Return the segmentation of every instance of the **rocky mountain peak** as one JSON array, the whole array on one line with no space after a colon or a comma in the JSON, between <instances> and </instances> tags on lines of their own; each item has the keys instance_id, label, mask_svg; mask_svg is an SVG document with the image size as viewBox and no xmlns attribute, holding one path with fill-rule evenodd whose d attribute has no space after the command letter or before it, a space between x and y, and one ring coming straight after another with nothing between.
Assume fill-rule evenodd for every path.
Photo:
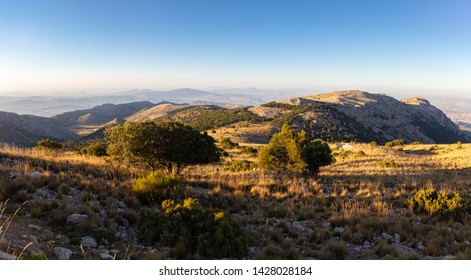
<instances>
[{"instance_id":1,"label":"rocky mountain peak","mask_svg":"<svg viewBox=\"0 0 471 280\"><path fill-rule=\"evenodd\" d=\"M409 105L415 105L419 106L422 105L431 106L430 102L424 98L420 97L411 97L413 98L409 98L401 100L401 102L402 102Z\"/></svg>"}]
</instances>

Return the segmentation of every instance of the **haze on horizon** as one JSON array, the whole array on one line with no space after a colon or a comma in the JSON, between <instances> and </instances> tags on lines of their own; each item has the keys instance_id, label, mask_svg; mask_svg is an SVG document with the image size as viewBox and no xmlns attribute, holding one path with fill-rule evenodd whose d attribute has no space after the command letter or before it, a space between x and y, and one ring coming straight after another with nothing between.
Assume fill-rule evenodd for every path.
<instances>
[{"instance_id":1,"label":"haze on horizon","mask_svg":"<svg viewBox=\"0 0 471 280\"><path fill-rule=\"evenodd\" d=\"M471 56L470 51L471 2L466 0L362 1L245 1L188 0L174 1L116 1L4 0L0 13L0 94L19 91L44 92L80 90L149 88L154 89L189 87L203 89L214 87L242 88L253 87L276 89L316 89L320 91L355 89L404 95L428 93L437 96L467 96L471 91Z\"/></svg>"}]
</instances>

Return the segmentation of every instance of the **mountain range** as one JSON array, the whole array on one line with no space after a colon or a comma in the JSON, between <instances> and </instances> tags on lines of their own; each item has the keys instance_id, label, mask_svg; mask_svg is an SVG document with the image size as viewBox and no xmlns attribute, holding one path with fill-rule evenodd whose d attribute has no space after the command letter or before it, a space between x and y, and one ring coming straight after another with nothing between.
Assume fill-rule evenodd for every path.
<instances>
[{"instance_id":1,"label":"mountain range","mask_svg":"<svg viewBox=\"0 0 471 280\"><path fill-rule=\"evenodd\" d=\"M354 141L383 143L396 139L403 139L409 142L418 141L424 143L453 143L458 141L467 142L471 139L439 109L431 105L429 101L419 97L399 100L383 94L376 94L355 90L343 91L284 99L270 102L257 106L227 106L227 104L240 104L249 100L255 103L255 99L237 99L237 95L183 89L164 93L160 92L159 98L153 97L154 92L140 92L141 96L148 96L139 101L115 105L106 103L92 108L69 111L48 118L29 115L19 115L14 113L0 112L0 142L7 142L25 146L34 145L39 139L50 138L62 141L79 139L81 135L90 138L102 137L104 127L127 121L156 121L173 120L183 122L201 130L216 131L224 131L239 141L265 143L284 123L305 130L313 137L331 141ZM181 101L182 98L190 102L178 103L170 101ZM157 105L147 99L160 100ZM213 102L201 101L213 98ZM190 91L193 95L187 96Z\"/></svg>"}]
</instances>

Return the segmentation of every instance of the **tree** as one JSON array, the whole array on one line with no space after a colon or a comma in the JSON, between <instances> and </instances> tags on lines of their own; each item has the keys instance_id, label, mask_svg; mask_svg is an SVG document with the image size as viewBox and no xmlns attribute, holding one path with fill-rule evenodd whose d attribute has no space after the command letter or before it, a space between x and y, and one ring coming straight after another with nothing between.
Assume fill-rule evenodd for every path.
<instances>
[{"instance_id":1,"label":"tree","mask_svg":"<svg viewBox=\"0 0 471 280\"><path fill-rule=\"evenodd\" d=\"M181 168L188 165L214 162L219 160L219 155L213 138L190 127L177 122L166 122L159 124L152 122L127 122L123 125L119 125L108 129L105 132L109 144L107 152L113 159L118 160L125 161L129 163L146 163L154 170L158 167L163 167L170 173L178 173Z\"/></svg>"},{"instance_id":2,"label":"tree","mask_svg":"<svg viewBox=\"0 0 471 280\"><path fill-rule=\"evenodd\" d=\"M335 161L328 144L318 139L311 141L307 138L306 134L303 130L298 133L293 132L288 125L284 125L279 133L274 134L267 146L260 149L259 156L259 167L272 170L290 170L298 172L307 172L316 176L320 167L331 164Z\"/></svg>"},{"instance_id":3,"label":"tree","mask_svg":"<svg viewBox=\"0 0 471 280\"><path fill-rule=\"evenodd\" d=\"M319 139L316 139L307 143L306 143L301 151L301 156L303 160L306 164L307 171L317 177L320 167L323 166L329 165L335 162L335 159L332 154L332 151L327 143Z\"/></svg>"}]
</instances>

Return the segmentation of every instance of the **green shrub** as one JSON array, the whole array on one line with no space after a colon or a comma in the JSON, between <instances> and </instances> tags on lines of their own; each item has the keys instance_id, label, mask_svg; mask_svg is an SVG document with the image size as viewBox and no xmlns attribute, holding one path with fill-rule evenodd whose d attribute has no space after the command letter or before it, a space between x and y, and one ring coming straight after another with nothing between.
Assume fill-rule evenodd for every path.
<instances>
[{"instance_id":1,"label":"green shrub","mask_svg":"<svg viewBox=\"0 0 471 280\"><path fill-rule=\"evenodd\" d=\"M234 172L245 171L254 170L252 169L256 168L256 164L254 162L246 160L233 160L230 165L227 166L223 169L225 170Z\"/></svg>"},{"instance_id":2,"label":"green shrub","mask_svg":"<svg viewBox=\"0 0 471 280\"><path fill-rule=\"evenodd\" d=\"M399 167L399 164L393 160L381 160L383 161L379 161L377 164L378 167L387 168L395 168Z\"/></svg>"},{"instance_id":3,"label":"green shrub","mask_svg":"<svg viewBox=\"0 0 471 280\"><path fill-rule=\"evenodd\" d=\"M45 254L41 252L42 253L36 253L26 252L22 255L21 256L21 260L46 260L48 259L46 255Z\"/></svg>"},{"instance_id":4,"label":"green shrub","mask_svg":"<svg viewBox=\"0 0 471 280\"><path fill-rule=\"evenodd\" d=\"M104 141L98 141L94 143L93 143L86 147L81 150L82 153L99 157L106 156L107 154L107 150L108 146L106 142Z\"/></svg>"},{"instance_id":5,"label":"green shrub","mask_svg":"<svg viewBox=\"0 0 471 280\"><path fill-rule=\"evenodd\" d=\"M360 158L366 156L365 152L364 152L361 150L357 151L354 155L354 158Z\"/></svg>"},{"instance_id":6,"label":"green shrub","mask_svg":"<svg viewBox=\"0 0 471 280\"><path fill-rule=\"evenodd\" d=\"M58 150L62 149L63 145L60 143L51 139L48 138L38 141L36 147L40 149L49 150Z\"/></svg>"},{"instance_id":7,"label":"green shrub","mask_svg":"<svg viewBox=\"0 0 471 280\"><path fill-rule=\"evenodd\" d=\"M406 144L406 141L401 139L396 139L394 140L386 143L385 146L388 147L402 146Z\"/></svg>"},{"instance_id":8,"label":"green shrub","mask_svg":"<svg viewBox=\"0 0 471 280\"><path fill-rule=\"evenodd\" d=\"M449 216L453 216L457 217L461 216L466 213L468 209L468 205L465 199L461 198L459 194L455 192L453 193L449 193L445 191L439 191L428 189L417 191L414 197L409 200L409 205L411 209L417 212L423 213L427 213L431 215Z\"/></svg>"},{"instance_id":9,"label":"green shrub","mask_svg":"<svg viewBox=\"0 0 471 280\"><path fill-rule=\"evenodd\" d=\"M258 154L258 150L256 148L250 147L243 147L241 151L242 153L250 155L255 156Z\"/></svg>"},{"instance_id":10,"label":"green shrub","mask_svg":"<svg viewBox=\"0 0 471 280\"><path fill-rule=\"evenodd\" d=\"M369 143L371 146L378 146L378 143L375 141L373 141Z\"/></svg>"},{"instance_id":11,"label":"green shrub","mask_svg":"<svg viewBox=\"0 0 471 280\"><path fill-rule=\"evenodd\" d=\"M149 204L147 205L157 204L167 199L173 199L178 198L182 195L184 190L184 186L182 182L178 179L172 175L165 175L158 172L151 172L148 176L139 178L136 180L132 187L133 192L142 204Z\"/></svg>"},{"instance_id":12,"label":"green shrub","mask_svg":"<svg viewBox=\"0 0 471 280\"><path fill-rule=\"evenodd\" d=\"M171 247L171 255L175 258L193 258L197 257L212 258L240 258L246 256L247 252L247 237L241 226L223 211L206 208L200 205L197 199L191 198L186 198L182 203L178 203L174 200L166 200L162 202L162 209L151 212L142 213L138 228L138 236L141 241L148 244L152 244L158 242L162 245Z\"/></svg>"},{"instance_id":13,"label":"green shrub","mask_svg":"<svg viewBox=\"0 0 471 280\"><path fill-rule=\"evenodd\" d=\"M239 144L235 142L233 142L230 138L224 137L219 142L220 147L223 149L232 149L238 146L239 146Z\"/></svg>"}]
</instances>

